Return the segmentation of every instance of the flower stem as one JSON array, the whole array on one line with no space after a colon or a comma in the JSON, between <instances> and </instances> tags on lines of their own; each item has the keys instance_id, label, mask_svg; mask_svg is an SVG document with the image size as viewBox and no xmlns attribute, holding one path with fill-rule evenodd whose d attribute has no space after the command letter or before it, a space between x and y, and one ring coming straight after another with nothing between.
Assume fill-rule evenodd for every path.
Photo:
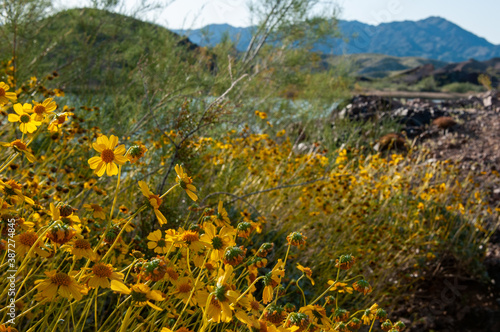
<instances>
[{"instance_id":1,"label":"flower stem","mask_svg":"<svg viewBox=\"0 0 500 332\"><path fill-rule=\"evenodd\" d=\"M112 206L110 214L110 220L112 220L113 216L113 214L116 203L119 190L121 177L121 171L122 167L123 166L119 165L118 176L116 188L115 195L114 197Z\"/></svg>"},{"instance_id":2,"label":"flower stem","mask_svg":"<svg viewBox=\"0 0 500 332\"><path fill-rule=\"evenodd\" d=\"M244 293L241 294L235 302L236 303L238 303L241 298L243 298L252 288L256 283L258 281L264 278L264 276L259 276L261 277L256 278L252 284L248 287L247 288Z\"/></svg>"},{"instance_id":3,"label":"flower stem","mask_svg":"<svg viewBox=\"0 0 500 332\"><path fill-rule=\"evenodd\" d=\"M371 332L373 328L375 321L375 317L372 321L371 328L370 326L369 332Z\"/></svg>"},{"instance_id":4,"label":"flower stem","mask_svg":"<svg viewBox=\"0 0 500 332\"><path fill-rule=\"evenodd\" d=\"M17 157L17 156L21 153L17 152L16 153L10 156L9 157L0 168L0 172L1 172L11 164Z\"/></svg>"},{"instance_id":5,"label":"flower stem","mask_svg":"<svg viewBox=\"0 0 500 332\"><path fill-rule=\"evenodd\" d=\"M199 280L201 276L205 271L205 269L201 268L200 267L198 275L190 294L189 297L186 302L174 325L171 330L174 331L181 318L187 307L190 303L193 295L197 288ZM211 253L210 249L205 258L202 266L203 267ZM189 259L187 263L189 266ZM189 250L188 248L188 252L189 254Z\"/></svg>"},{"instance_id":6,"label":"flower stem","mask_svg":"<svg viewBox=\"0 0 500 332\"><path fill-rule=\"evenodd\" d=\"M133 306L130 306L127 311L120 329L120 332L124 332L127 331L128 321L130 318Z\"/></svg>"},{"instance_id":7,"label":"flower stem","mask_svg":"<svg viewBox=\"0 0 500 332\"><path fill-rule=\"evenodd\" d=\"M119 237L121 236L126 228L134 218L135 216L146 208L146 205L144 205L136 211L128 220L127 222L122 228L117 236L115 240L110 247L106 253L101 260L104 261L112 251L112 250L116 245L118 242ZM105 234L106 234L108 230L107 229Z\"/></svg>"},{"instance_id":8,"label":"flower stem","mask_svg":"<svg viewBox=\"0 0 500 332\"><path fill-rule=\"evenodd\" d=\"M299 285L299 281L304 277L304 273L296 282L296 285L297 287L300 291L301 292L304 304L305 307L306 305L306 300L305 295L302 289Z\"/></svg>"},{"instance_id":9,"label":"flower stem","mask_svg":"<svg viewBox=\"0 0 500 332\"><path fill-rule=\"evenodd\" d=\"M176 187L180 185L178 184L176 184L173 186L163 194L160 196L160 200L161 199L164 197L171 191Z\"/></svg>"}]
</instances>

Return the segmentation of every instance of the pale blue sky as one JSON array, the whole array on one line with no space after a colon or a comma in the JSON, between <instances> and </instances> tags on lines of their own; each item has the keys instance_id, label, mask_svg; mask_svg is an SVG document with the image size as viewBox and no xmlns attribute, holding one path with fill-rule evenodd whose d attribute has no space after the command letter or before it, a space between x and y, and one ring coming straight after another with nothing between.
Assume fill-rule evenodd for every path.
<instances>
[{"instance_id":1,"label":"pale blue sky","mask_svg":"<svg viewBox=\"0 0 500 332\"><path fill-rule=\"evenodd\" d=\"M342 9L340 18L350 20L357 20L365 23L376 24L393 21L412 20L424 19L430 16L441 16L476 34L495 44L500 44L500 0L365 0L337 0L336 2ZM149 13L144 18L173 29L184 28L198 28L211 23L226 23L236 26L248 26L250 23L248 11L246 7L247 0L177 0L162 10ZM89 3L89 0L65 0L65 6L81 6ZM128 3L133 3L140 0L124 0ZM155 0L166 3L172 0Z\"/></svg>"}]
</instances>

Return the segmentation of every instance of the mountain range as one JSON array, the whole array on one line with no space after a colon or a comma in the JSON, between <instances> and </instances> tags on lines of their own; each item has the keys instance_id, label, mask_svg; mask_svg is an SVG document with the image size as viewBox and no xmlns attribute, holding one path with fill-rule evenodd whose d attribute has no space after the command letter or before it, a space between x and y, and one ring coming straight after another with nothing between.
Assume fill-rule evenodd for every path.
<instances>
[{"instance_id":1,"label":"mountain range","mask_svg":"<svg viewBox=\"0 0 500 332\"><path fill-rule=\"evenodd\" d=\"M408 21L384 23L375 26L356 21L339 21L338 26L343 38L329 38L324 43L316 44L313 51L334 55L372 53L401 57L417 57L448 62L461 62L469 59L486 60L496 57L500 57L500 45L495 45L480 37L441 17L429 17L429 18L417 21ZM182 35L188 36L191 41L202 46L214 46L227 36L232 40L239 51L244 51L248 46L254 27L236 27L226 24L212 24L201 29L189 30L173 30Z\"/></svg>"}]
</instances>

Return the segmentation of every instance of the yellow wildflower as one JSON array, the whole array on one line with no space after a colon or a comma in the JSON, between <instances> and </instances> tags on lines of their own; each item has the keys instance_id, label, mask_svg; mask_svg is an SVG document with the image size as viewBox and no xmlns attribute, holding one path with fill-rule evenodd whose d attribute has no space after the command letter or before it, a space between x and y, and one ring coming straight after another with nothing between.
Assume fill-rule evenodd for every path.
<instances>
[{"instance_id":1,"label":"yellow wildflower","mask_svg":"<svg viewBox=\"0 0 500 332\"><path fill-rule=\"evenodd\" d=\"M86 258L93 259L95 255L91 247L91 246L90 242L82 238L80 238L72 241L72 245L70 248L71 253L75 256L76 259L80 259L84 257Z\"/></svg>"},{"instance_id":2,"label":"yellow wildflower","mask_svg":"<svg viewBox=\"0 0 500 332\"><path fill-rule=\"evenodd\" d=\"M266 304L272 301L273 295L273 289L278 286L281 282L281 280L285 273L284 268L284 263L280 258L274 268L270 272L266 274L263 280L265 287L263 293L263 303Z\"/></svg>"},{"instance_id":3,"label":"yellow wildflower","mask_svg":"<svg viewBox=\"0 0 500 332\"><path fill-rule=\"evenodd\" d=\"M48 128L49 131L53 133L58 132L60 128L67 120L69 115L70 115L74 114L69 112L64 112L62 113L58 113L55 118L55 119L50 122Z\"/></svg>"},{"instance_id":4,"label":"yellow wildflower","mask_svg":"<svg viewBox=\"0 0 500 332\"><path fill-rule=\"evenodd\" d=\"M92 268L92 273L89 277L87 281L88 287L92 288L96 288L100 287L105 288L110 288L110 281L115 280L119 281L123 281L124 276L123 273L118 272L114 272L113 266L110 264L100 263L96 263Z\"/></svg>"},{"instance_id":5,"label":"yellow wildflower","mask_svg":"<svg viewBox=\"0 0 500 332\"><path fill-rule=\"evenodd\" d=\"M23 195L22 190L22 185L17 182L18 181L13 180L9 180L5 182L0 180L0 190L2 190L7 199L11 201L8 203L19 204L25 202L32 205L34 204L34 201L28 197Z\"/></svg>"},{"instance_id":6,"label":"yellow wildflower","mask_svg":"<svg viewBox=\"0 0 500 332\"><path fill-rule=\"evenodd\" d=\"M149 300L160 301L165 300L160 291L154 290L150 290L149 286L142 284L138 284L134 285L129 288L121 282L117 280L111 280L111 289L122 294L131 295L133 303L137 306L142 306L147 305L156 310L160 311L164 310L149 301Z\"/></svg>"},{"instance_id":7,"label":"yellow wildflower","mask_svg":"<svg viewBox=\"0 0 500 332\"><path fill-rule=\"evenodd\" d=\"M10 101L16 101L17 97L16 93L12 92L7 92L10 88L6 83L2 82L0 82L0 105L2 105L6 104Z\"/></svg>"},{"instance_id":8,"label":"yellow wildflower","mask_svg":"<svg viewBox=\"0 0 500 332\"><path fill-rule=\"evenodd\" d=\"M43 297L47 298L52 299L58 294L68 299L75 298L73 299L80 300L82 297L82 293L85 293L85 288L77 283L71 275L54 270L49 272L44 272L49 279L35 281L36 287L41 293ZM72 271L75 273L77 271Z\"/></svg>"},{"instance_id":9,"label":"yellow wildflower","mask_svg":"<svg viewBox=\"0 0 500 332\"><path fill-rule=\"evenodd\" d=\"M84 204L83 206L86 210L91 211L93 211L93 216L94 218L98 218L103 220L106 219L106 216L102 207L96 204Z\"/></svg>"},{"instance_id":10,"label":"yellow wildflower","mask_svg":"<svg viewBox=\"0 0 500 332\"><path fill-rule=\"evenodd\" d=\"M336 291L339 293L347 293L352 294L353 292L353 288L347 286L347 283L337 282L332 280L328 280L328 285L333 285L330 289L330 291Z\"/></svg>"},{"instance_id":11,"label":"yellow wildflower","mask_svg":"<svg viewBox=\"0 0 500 332\"><path fill-rule=\"evenodd\" d=\"M32 112L30 104L25 104L23 105L19 104L15 104L13 107L16 114L8 114L8 122L20 122L20 128L21 132L26 133L32 133L36 131L37 127L41 125L41 122L37 121L35 114L28 114Z\"/></svg>"},{"instance_id":12,"label":"yellow wildflower","mask_svg":"<svg viewBox=\"0 0 500 332\"><path fill-rule=\"evenodd\" d=\"M35 247L31 253L31 256L34 256L35 253L41 256L46 258L50 256L50 253L41 249L40 245L41 241L40 240L37 244L38 236L34 231L29 231L18 234L14 238L16 251L19 255L23 256L27 254L30 250L35 244Z\"/></svg>"},{"instance_id":13,"label":"yellow wildflower","mask_svg":"<svg viewBox=\"0 0 500 332\"><path fill-rule=\"evenodd\" d=\"M148 185L143 181L139 181L138 183L142 193L148 199L149 203L154 210L154 212L160 223L160 225L166 224L167 220L163 214L159 211L159 208L162 203L162 199L157 195L153 194L148 187Z\"/></svg>"},{"instance_id":14,"label":"yellow wildflower","mask_svg":"<svg viewBox=\"0 0 500 332\"><path fill-rule=\"evenodd\" d=\"M118 174L118 169L115 163L119 165L123 165L128 159L123 155L126 151L124 144L117 147L118 142L118 138L112 134L109 138L107 136L103 135L97 138L97 142L93 143L93 148L98 152L102 154L98 157L93 157L88 160L91 169L100 177L106 172L108 176L110 176Z\"/></svg>"},{"instance_id":15,"label":"yellow wildflower","mask_svg":"<svg viewBox=\"0 0 500 332\"><path fill-rule=\"evenodd\" d=\"M192 181L191 177L188 177L181 166L177 164L175 167L175 170L177 174L177 181L181 187L181 188L185 190L188 195L193 201L197 201L198 197L195 193L197 191L196 186L192 185Z\"/></svg>"},{"instance_id":16,"label":"yellow wildflower","mask_svg":"<svg viewBox=\"0 0 500 332\"><path fill-rule=\"evenodd\" d=\"M36 121L40 121L44 120L45 116L54 111L57 107L57 106L55 102L52 98L47 98L49 99L45 99L42 103L40 103L33 101L33 111L35 115L35 119Z\"/></svg>"},{"instance_id":17,"label":"yellow wildflower","mask_svg":"<svg viewBox=\"0 0 500 332\"><path fill-rule=\"evenodd\" d=\"M2 146L7 147L12 147L15 151L19 152L24 153L29 161L32 162L36 161L35 157L25 143L18 139L15 140L9 143L0 143Z\"/></svg>"},{"instance_id":18,"label":"yellow wildflower","mask_svg":"<svg viewBox=\"0 0 500 332\"><path fill-rule=\"evenodd\" d=\"M301 264L297 264L297 268L301 271L302 271L305 276L311 281L312 285L316 284L314 282L314 281L311 276L312 276L312 270L310 268L302 266Z\"/></svg>"},{"instance_id":19,"label":"yellow wildflower","mask_svg":"<svg viewBox=\"0 0 500 332\"><path fill-rule=\"evenodd\" d=\"M164 238L163 239L161 230L156 230L148 235L147 238L149 241L147 244L149 249L154 249L154 253L164 254L168 252L170 245L171 247L171 241L169 246L167 242Z\"/></svg>"}]
</instances>

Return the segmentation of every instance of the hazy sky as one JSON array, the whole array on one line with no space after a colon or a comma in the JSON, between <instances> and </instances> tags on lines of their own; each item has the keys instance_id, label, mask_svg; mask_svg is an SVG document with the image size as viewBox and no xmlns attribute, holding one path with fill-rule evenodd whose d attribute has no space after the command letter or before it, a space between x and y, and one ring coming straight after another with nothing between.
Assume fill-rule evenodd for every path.
<instances>
[{"instance_id":1,"label":"hazy sky","mask_svg":"<svg viewBox=\"0 0 500 332\"><path fill-rule=\"evenodd\" d=\"M500 0L366 0L337 0L336 2L342 10L340 19L355 20L376 25L384 22L408 20L417 20L433 16L441 16L476 34L495 44L500 44ZM246 7L247 0L177 0L161 11L151 12L144 18L171 28L198 28L211 23L226 23L236 26L246 26L250 24L248 11ZM90 0L65 0L65 6L83 6ZM139 0L124 0L131 3ZM172 0L156 0L168 2Z\"/></svg>"}]
</instances>

